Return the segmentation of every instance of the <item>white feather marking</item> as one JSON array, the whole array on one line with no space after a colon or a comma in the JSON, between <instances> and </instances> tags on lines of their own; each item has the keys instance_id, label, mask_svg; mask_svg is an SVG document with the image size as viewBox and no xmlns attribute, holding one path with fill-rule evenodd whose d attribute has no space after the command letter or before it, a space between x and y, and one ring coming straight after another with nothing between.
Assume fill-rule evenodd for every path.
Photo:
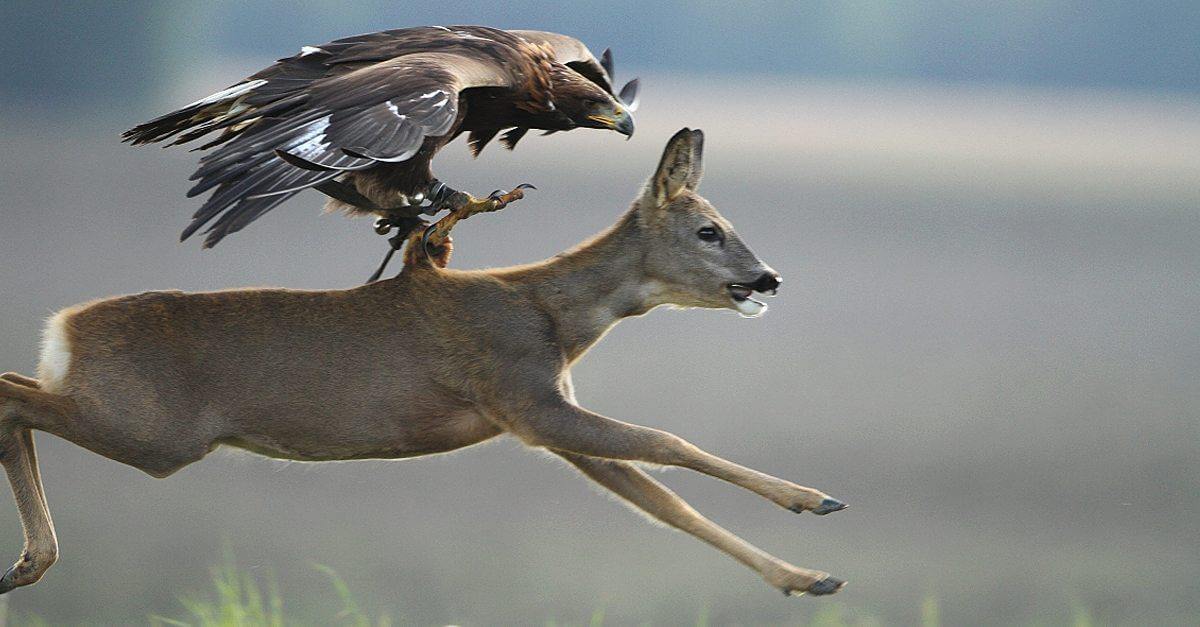
<instances>
[{"instance_id":1,"label":"white feather marking","mask_svg":"<svg viewBox=\"0 0 1200 627\"><path fill-rule=\"evenodd\" d=\"M239 97L256 88L267 83L265 79L256 79L256 80L238 84L226 89L203 98L183 107L188 108L221 102Z\"/></svg>"},{"instance_id":2,"label":"white feather marking","mask_svg":"<svg viewBox=\"0 0 1200 627\"><path fill-rule=\"evenodd\" d=\"M327 115L314 121L307 125L305 134L297 138L289 151L298 156L304 156L313 152L321 151L328 147L325 134L330 122L330 116Z\"/></svg>"},{"instance_id":3,"label":"white feather marking","mask_svg":"<svg viewBox=\"0 0 1200 627\"><path fill-rule=\"evenodd\" d=\"M462 39L469 39L485 41L490 41L489 39L461 31L452 31Z\"/></svg>"},{"instance_id":4,"label":"white feather marking","mask_svg":"<svg viewBox=\"0 0 1200 627\"><path fill-rule=\"evenodd\" d=\"M419 151L416 149L411 149L396 155L387 157L381 156L372 157L377 161L386 162L399 162L404 161L410 158Z\"/></svg>"},{"instance_id":5,"label":"white feather marking","mask_svg":"<svg viewBox=\"0 0 1200 627\"><path fill-rule=\"evenodd\" d=\"M398 108L395 104L390 101L385 101L385 103L388 108L398 119L402 121L407 119L407 115L400 113Z\"/></svg>"},{"instance_id":6,"label":"white feather marking","mask_svg":"<svg viewBox=\"0 0 1200 627\"><path fill-rule=\"evenodd\" d=\"M301 57L317 53L323 53L327 51L319 47L311 46L306 46L301 47L300 54Z\"/></svg>"},{"instance_id":7,"label":"white feather marking","mask_svg":"<svg viewBox=\"0 0 1200 627\"><path fill-rule=\"evenodd\" d=\"M48 321L44 329L38 373L42 388L47 391L52 392L60 388L67 376L71 358L71 350L66 325L69 310L63 310L52 316Z\"/></svg>"}]
</instances>

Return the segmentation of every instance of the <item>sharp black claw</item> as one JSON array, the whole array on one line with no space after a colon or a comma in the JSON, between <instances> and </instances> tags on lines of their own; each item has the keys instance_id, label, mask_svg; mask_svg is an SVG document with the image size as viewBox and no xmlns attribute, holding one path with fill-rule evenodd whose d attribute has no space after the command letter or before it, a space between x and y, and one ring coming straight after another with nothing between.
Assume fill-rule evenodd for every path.
<instances>
[{"instance_id":1,"label":"sharp black claw","mask_svg":"<svg viewBox=\"0 0 1200 627\"><path fill-rule=\"evenodd\" d=\"M505 193L502 189L497 189L490 193L487 198L491 200L497 200Z\"/></svg>"},{"instance_id":2,"label":"sharp black claw","mask_svg":"<svg viewBox=\"0 0 1200 627\"><path fill-rule=\"evenodd\" d=\"M432 259L433 256L430 249L429 240L437 225L437 223L432 223L422 232L421 242L422 248L427 258Z\"/></svg>"},{"instance_id":3,"label":"sharp black claw","mask_svg":"<svg viewBox=\"0 0 1200 627\"><path fill-rule=\"evenodd\" d=\"M534 185L527 183L522 183L515 187L514 190L522 189L526 189L537 190L537 189Z\"/></svg>"}]
</instances>

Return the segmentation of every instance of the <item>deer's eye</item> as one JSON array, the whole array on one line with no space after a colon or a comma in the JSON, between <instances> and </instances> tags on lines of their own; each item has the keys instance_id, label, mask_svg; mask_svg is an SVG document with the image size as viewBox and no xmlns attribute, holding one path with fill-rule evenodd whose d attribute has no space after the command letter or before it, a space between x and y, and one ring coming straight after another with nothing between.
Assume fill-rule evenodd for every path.
<instances>
[{"instance_id":1,"label":"deer's eye","mask_svg":"<svg viewBox=\"0 0 1200 627\"><path fill-rule=\"evenodd\" d=\"M710 226L701 227L697 232L697 236L702 240L708 242L716 242L723 241L723 234L716 227Z\"/></svg>"}]
</instances>

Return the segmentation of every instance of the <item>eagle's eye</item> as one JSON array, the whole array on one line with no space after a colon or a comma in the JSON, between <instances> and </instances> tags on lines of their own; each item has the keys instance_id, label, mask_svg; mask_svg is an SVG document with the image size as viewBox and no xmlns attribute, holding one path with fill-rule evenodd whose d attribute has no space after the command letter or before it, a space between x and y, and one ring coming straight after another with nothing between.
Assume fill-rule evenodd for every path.
<instances>
[{"instance_id":1,"label":"eagle's eye","mask_svg":"<svg viewBox=\"0 0 1200 627\"><path fill-rule=\"evenodd\" d=\"M713 226L706 226L701 228L697 232L697 236L702 240L708 242L723 241L723 234L720 230Z\"/></svg>"}]
</instances>

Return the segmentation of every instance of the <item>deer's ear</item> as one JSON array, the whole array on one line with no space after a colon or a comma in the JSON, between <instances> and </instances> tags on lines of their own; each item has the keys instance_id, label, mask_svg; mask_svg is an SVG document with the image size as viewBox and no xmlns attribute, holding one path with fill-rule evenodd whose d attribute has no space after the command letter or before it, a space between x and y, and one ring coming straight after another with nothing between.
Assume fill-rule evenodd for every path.
<instances>
[{"instance_id":1,"label":"deer's ear","mask_svg":"<svg viewBox=\"0 0 1200 627\"><path fill-rule=\"evenodd\" d=\"M656 171L648 184L646 194L657 207L665 204L684 190L695 190L702 176L702 161L703 135L702 131L685 128L675 134L668 142Z\"/></svg>"}]
</instances>

